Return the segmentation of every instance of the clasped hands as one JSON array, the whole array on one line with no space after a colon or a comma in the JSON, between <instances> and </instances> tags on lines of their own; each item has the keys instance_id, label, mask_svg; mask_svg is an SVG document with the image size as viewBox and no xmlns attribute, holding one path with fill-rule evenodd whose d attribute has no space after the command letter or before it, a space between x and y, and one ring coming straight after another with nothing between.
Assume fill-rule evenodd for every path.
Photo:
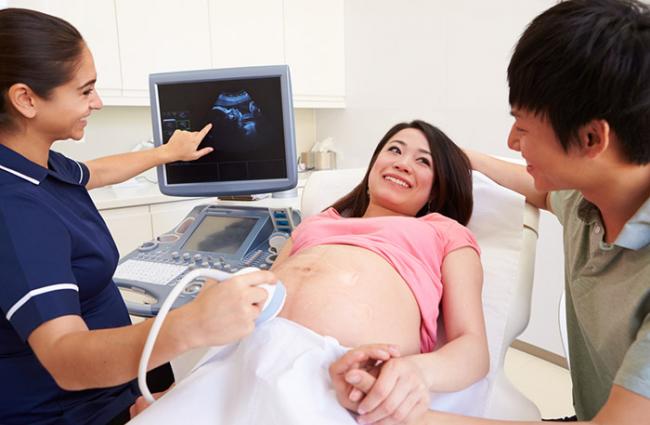
<instances>
[{"instance_id":1,"label":"clasped hands","mask_svg":"<svg viewBox=\"0 0 650 425\"><path fill-rule=\"evenodd\" d=\"M349 351L331 365L329 371L338 400L345 408L359 414L357 421L362 424L391 425L409 423L420 417L428 409L430 396L423 373L410 357L401 357L397 346L385 344L372 344L362 346Z\"/></svg>"}]
</instances>

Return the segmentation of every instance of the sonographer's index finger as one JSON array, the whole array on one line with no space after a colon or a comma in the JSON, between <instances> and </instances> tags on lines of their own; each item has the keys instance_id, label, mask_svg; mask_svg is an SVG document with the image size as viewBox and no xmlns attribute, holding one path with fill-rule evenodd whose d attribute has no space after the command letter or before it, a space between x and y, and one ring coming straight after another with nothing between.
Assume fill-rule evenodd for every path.
<instances>
[{"instance_id":1,"label":"sonographer's index finger","mask_svg":"<svg viewBox=\"0 0 650 425\"><path fill-rule=\"evenodd\" d=\"M201 140L202 140L212 128L212 124L211 123L207 123L199 132L200 141Z\"/></svg>"}]
</instances>

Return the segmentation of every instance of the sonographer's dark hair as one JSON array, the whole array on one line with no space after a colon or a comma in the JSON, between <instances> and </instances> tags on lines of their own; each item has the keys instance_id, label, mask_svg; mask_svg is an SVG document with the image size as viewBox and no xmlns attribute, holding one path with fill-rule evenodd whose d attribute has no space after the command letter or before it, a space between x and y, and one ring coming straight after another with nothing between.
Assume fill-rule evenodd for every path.
<instances>
[{"instance_id":1,"label":"sonographer's dark hair","mask_svg":"<svg viewBox=\"0 0 650 425\"><path fill-rule=\"evenodd\" d=\"M47 99L53 89L69 81L80 58L84 47L83 39L79 32L70 24L62 19L32 10L15 8L0 9L0 130L10 129L15 125L7 96L8 88L17 83L25 83L40 97Z\"/></svg>"},{"instance_id":2,"label":"sonographer's dark hair","mask_svg":"<svg viewBox=\"0 0 650 425\"><path fill-rule=\"evenodd\" d=\"M462 150L444 133L436 127L426 122L419 120L415 120L409 123L400 123L395 125L383 136L372 155L368 169L362 181L348 194L330 206L342 215L353 217L362 217L369 205L368 184L369 174L379 154L388 141L397 133L403 129L412 128L421 131L427 139L431 154L435 176L428 202L416 213L417 218L432 212L437 212L466 225L471 217L473 206L471 168L469 160Z\"/></svg>"},{"instance_id":3,"label":"sonographer's dark hair","mask_svg":"<svg viewBox=\"0 0 650 425\"><path fill-rule=\"evenodd\" d=\"M534 19L518 42L508 68L508 79L510 87L509 99L511 106L523 109L548 118L565 151L573 144L578 144L577 130L593 119L606 119L619 141L622 154L630 163L643 164L650 162L650 7L640 1L628 0L571 0L557 4Z\"/></svg>"}]
</instances>

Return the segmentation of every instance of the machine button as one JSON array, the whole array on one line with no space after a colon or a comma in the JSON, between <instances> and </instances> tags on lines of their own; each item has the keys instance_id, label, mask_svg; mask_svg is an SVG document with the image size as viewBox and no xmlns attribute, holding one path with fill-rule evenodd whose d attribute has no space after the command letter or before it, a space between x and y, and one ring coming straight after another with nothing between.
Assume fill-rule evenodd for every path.
<instances>
[{"instance_id":1,"label":"machine button","mask_svg":"<svg viewBox=\"0 0 650 425\"><path fill-rule=\"evenodd\" d=\"M190 260L191 256L189 253L183 253L182 255L182 259L187 262L188 261Z\"/></svg>"},{"instance_id":2,"label":"machine button","mask_svg":"<svg viewBox=\"0 0 650 425\"><path fill-rule=\"evenodd\" d=\"M180 253L177 251L175 251L171 253L171 257L174 259L178 259L180 257Z\"/></svg>"},{"instance_id":3,"label":"machine button","mask_svg":"<svg viewBox=\"0 0 650 425\"><path fill-rule=\"evenodd\" d=\"M195 254L193 257L194 261L198 263L202 258L201 254Z\"/></svg>"},{"instance_id":4,"label":"machine button","mask_svg":"<svg viewBox=\"0 0 650 425\"><path fill-rule=\"evenodd\" d=\"M205 268L209 268L210 266L210 265L208 261L204 261L201 263L201 267Z\"/></svg>"}]
</instances>

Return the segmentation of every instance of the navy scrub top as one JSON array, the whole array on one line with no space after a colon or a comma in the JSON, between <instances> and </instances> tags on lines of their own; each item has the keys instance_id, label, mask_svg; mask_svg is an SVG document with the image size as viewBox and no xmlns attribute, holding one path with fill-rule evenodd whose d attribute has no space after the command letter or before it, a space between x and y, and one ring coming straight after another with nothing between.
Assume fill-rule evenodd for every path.
<instances>
[{"instance_id":1,"label":"navy scrub top","mask_svg":"<svg viewBox=\"0 0 650 425\"><path fill-rule=\"evenodd\" d=\"M49 155L49 169L45 169L0 144L0 311L0 424L105 424L133 403L139 393L134 381L117 387L79 391L66 391L59 388L49 373L40 363L26 341L33 330L46 321L65 315L80 315L90 329L112 328L131 324L128 313L112 277L118 261L118 252L110 233L85 188L89 176L88 167L53 151Z\"/></svg>"}]
</instances>

